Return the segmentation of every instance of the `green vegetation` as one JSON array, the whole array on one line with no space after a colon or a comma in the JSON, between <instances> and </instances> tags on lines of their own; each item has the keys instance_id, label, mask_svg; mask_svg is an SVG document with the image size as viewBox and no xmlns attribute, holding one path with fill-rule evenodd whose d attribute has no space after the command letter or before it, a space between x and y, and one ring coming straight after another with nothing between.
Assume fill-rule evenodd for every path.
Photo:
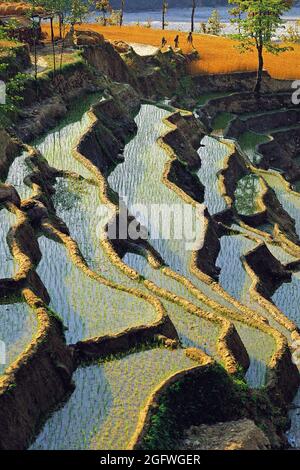
<instances>
[{"instance_id":1,"label":"green vegetation","mask_svg":"<svg viewBox=\"0 0 300 470\"><path fill-rule=\"evenodd\" d=\"M218 10L214 9L211 14L206 24L204 22L200 24L200 31L205 34L220 35L222 30L224 27L221 22L220 14Z\"/></svg>"},{"instance_id":2,"label":"green vegetation","mask_svg":"<svg viewBox=\"0 0 300 470\"><path fill-rule=\"evenodd\" d=\"M230 113L226 112L221 112L223 113L219 113L213 121L212 124L213 129L217 131L218 130L225 130L227 126L228 126L230 122L234 117L234 115Z\"/></svg>"},{"instance_id":3,"label":"green vegetation","mask_svg":"<svg viewBox=\"0 0 300 470\"><path fill-rule=\"evenodd\" d=\"M172 449L176 448L183 431L192 425L198 425L204 423L212 424L218 422L229 420L233 417L236 419L243 416L243 409L242 405L246 403L248 398L248 388L244 381L231 379L224 369L219 365L215 365L206 367L196 373L188 375L168 387L159 399L158 408L153 412L149 427L140 447L147 450L168 449Z\"/></svg>"},{"instance_id":4,"label":"green vegetation","mask_svg":"<svg viewBox=\"0 0 300 470\"><path fill-rule=\"evenodd\" d=\"M188 375L168 387L159 399L158 407L153 409L149 427L141 444L141 449L148 450L170 450L178 448L178 442L181 438L184 430L193 425L208 424L246 418L253 419L258 426L268 435L270 431L269 421L271 421L278 432L283 432L287 425L287 419L283 418L281 410L272 404L264 389L256 391L250 390L243 379L234 377L229 377L225 370L219 365L215 364L197 373Z\"/></svg>"},{"instance_id":5,"label":"green vegetation","mask_svg":"<svg viewBox=\"0 0 300 470\"><path fill-rule=\"evenodd\" d=\"M16 117L19 111L19 107L23 100L22 92L23 92L25 88L25 84L28 78L27 74L18 73L6 83L6 104L0 104L0 127L6 127L10 124L12 119Z\"/></svg>"},{"instance_id":6,"label":"green vegetation","mask_svg":"<svg viewBox=\"0 0 300 470\"><path fill-rule=\"evenodd\" d=\"M235 193L235 206L239 214L244 215L252 215L258 212L259 208L259 200L261 189L260 179L257 175L249 174L239 180Z\"/></svg>"}]
</instances>

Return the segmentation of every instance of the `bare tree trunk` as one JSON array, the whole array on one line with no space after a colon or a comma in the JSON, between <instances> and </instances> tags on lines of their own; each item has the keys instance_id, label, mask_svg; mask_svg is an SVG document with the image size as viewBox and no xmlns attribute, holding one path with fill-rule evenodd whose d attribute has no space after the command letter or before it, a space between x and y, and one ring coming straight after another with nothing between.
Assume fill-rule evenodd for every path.
<instances>
[{"instance_id":1,"label":"bare tree trunk","mask_svg":"<svg viewBox=\"0 0 300 470\"><path fill-rule=\"evenodd\" d=\"M121 0L121 7L120 22L120 26L121 28L123 24L124 10L125 0Z\"/></svg>"},{"instance_id":2,"label":"bare tree trunk","mask_svg":"<svg viewBox=\"0 0 300 470\"><path fill-rule=\"evenodd\" d=\"M60 65L60 73L62 70L63 61L63 57L65 42L66 35L65 32L65 26L63 23L62 28L62 41L61 48Z\"/></svg>"},{"instance_id":3,"label":"bare tree trunk","mask_svg":"<svg viewBox=\"0 0 300 470\"><path fill-rule=\"evenodd\" d=\"M62 31L64 22L64 17L63 13L60 13L59 16L59 38L62 39L63 35Z\"/></svg>"},{"instance_id":4,"label":"bare tree trunk","mask_svg":"<svg viewBox=\"0 0 300 470\"><path fill-rule=\"evenodd\" d=\"M36 30L34 30L34 75L36 81L37 79L37 56L36 39Z\"/></svg>"},{"instance_id":5,"label":"bare tree trunk","mask_svg":"<svg viewBox=\"0 0 300 470\"><path fill-rule=\"evenodd\" d=\"M192 0L192 6L191 23L191 31L193 34L194 30L194 23L196 7L196 0Z\"/></svg>"},{"instance_id":6,"label":"bare tree trunk","mask_svg":"<svg viewBox=\"0 0 300 470\"><path fill-rule=\"evenodd\" d=\"M51 39L52 44L54 41L54 34L53 21L53 17L51 17L50 19L50 23Z\"/></svg>"},{"instance_id":7,"label":"bare tree trunk","mask_svg":"<svg viewBox=\"0 0 300 470\"><path fill-rule=\"evenodd\" d=\"M165 28L165 3L163 0L162 7L162 30L166 29Z\"/></svg>"},{"instance_id":8,"label":"bare tree trunk","mask_svg":"<svg viewBox=\"0 0 300 470\"><path fill-rule=\"evenodd\" d=\"M53 21L53 17L51 17L50 20L51 38L52 47L53 63L53 68L54 74L56 70L56 66L55 49L54 36Z\"/></svg>"},{"instance_id":9,"label":"bare tree trunk","mask_svg":"<svg viewBox=\"0 0 300 470\"><path fill-rule=\"evenodd\" d=\"M257 73L256 84L254 90L254 91L256 94L260 94L261 89L261 85L262 81L264 64L263 52L263 48L262 44L258 44L257 46L258 58L258 66Z\"/></svg>"}]
</instances>

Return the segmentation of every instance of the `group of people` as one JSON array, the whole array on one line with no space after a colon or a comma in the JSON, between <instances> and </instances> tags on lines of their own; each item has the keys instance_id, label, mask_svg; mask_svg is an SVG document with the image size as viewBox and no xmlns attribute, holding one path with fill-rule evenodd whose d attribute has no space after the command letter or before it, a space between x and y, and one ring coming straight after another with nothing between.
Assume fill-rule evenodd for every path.
<instances>
[{"instance_id":1,"label":"group of people","mask_svg":"<svg viewBox=\"0 0 300 470\"><path fill-rule=\"evenodd\" d=\"M192 32L190 32L187 37L187 41L193 48L193 36ZM174 39L174 43L175 49L178 49L179 47L179 36L178 33ZM165 47L167 45L167 41L165 37L163 37L162 40L161 44L161 48Z\"/></svg>"}]
</instances>

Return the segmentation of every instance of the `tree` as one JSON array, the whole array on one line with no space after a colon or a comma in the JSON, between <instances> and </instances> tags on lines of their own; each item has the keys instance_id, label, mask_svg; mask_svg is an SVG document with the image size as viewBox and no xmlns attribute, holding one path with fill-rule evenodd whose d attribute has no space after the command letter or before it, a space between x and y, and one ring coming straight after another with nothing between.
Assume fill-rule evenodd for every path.
<instances>
[{"instance_id":1,"label":"tree","mask_svg":"<svg viewBox=\"0 0 300 470\"><path fill-rule=\"evenodd\" d=\"M215 35L219 35L222 29L223 29L223 25L221 24L220 15L218 11L219 10L214 9L211 14L211 15L208 20L206 27L206 32L209 34Z\"/></svg>"},{"instance_id":2,"label":"tree","mask_svg":"<svg viewBox=\"0 0 300 470\"><path fill-rule=\"evenodd\" d=\"M122 27L123 23L124 14L125 0L121 0L120 18L120 27Z\"/></svg>"},{"instance_id":3,"label":"tree","mask_svg":"<svg viewBox=\"0 0 300 470\"><path fill-rule=\"evenodd\" d=\"M106 15L112 11L109 0L100 0L96 2L96 9L102 13L102 18L101 20L103 25L106 26L107 24L107 19Z\"/></svg>"},{"instance_id":4,"label":"tree","mask_svg":"<svg viewBox=\"0 0 300 470\"><path fill-rule=\"evenodd\" d=\"M71 2L71 6L69 14L67 18L67 21L71 26L70 32L72 33L74 32L74 28L76 24L81 24L83 21L88 12L88 8L87 5L80 0L72 0Z\"/></svg>"},{"instance_id":5,"label":"tree","mask_svg":"<svg viewBox=\"0 0 300 470\"><path fill-rule=\"evenodd\" d=\"M282 36L282 40L286 42L299 43L300 43L300 28L299 30L300 22L298 21L293 25L289 25L286 27L286 31Z\"/></svg>"},{"instance_id":6,"label":"tree","mask_svg":"<svg viewBox=\"0 0 300 470\"><path fill-rule=\"evenodd\" d=\"M72 6L72 0L55 0L55 10L58 16L59 22L59 35L60 39L63 39L64 22L66 17L70 11Z\"/></svg>"},{"instance_id":7,"label":"tree","mask_svg":"<svg viewBox=\"0 0 300 470\"><path fill-rule=\"evenodd\" d=\"M195 19L196 5L196 0L192 0L192 4L191 21L191 31L193 34L194 30Z\"/></svg>"},{"instance_id":8,"label":"tree","mask_svg":"<svg viewBox=\"0 0 300 470\"><path fill-rule=\"evenodd\" d=\"M56 67L56 60L54 34L53 19L56 13L56 0L29 0L28 4L29 3L30 3L32 8L31 9L30 15L34 16L34 12L36 7L43 7L49 16L50 18L51 44L52 44L53 66L53 69L55 73Z\"/></svg>"},{"instance_id":9,"label":"tree","mask_svg":"<svg viewBox=\"0 0 300 470\"><path fill-rule=\"evenodd\" d=\"M290 8L290 3L284 0L229 0L229 3L235 4L236 6L231 13L233 17L231 21L237 25L240 32L233 36L241 42L239 48L241 52L252 51L254 46L257 52L258 61L257 72L257 78L254 90L255 93L260 93L264 66L264 50L273 54L277 54L292 49L289 47L285 47L275 43L272 39L277 29L282 24L281 15ZM236 9L240 10L240 16L236 15Z\"/></svg>"},{"instance_id":10,"label":"tree","mask_svg":"<svg viewBox=\"0 0 300 470\"><path fill-rule=\"evenodd\" d=\"M162 30L164 30L166 25L165 17L167 12L168 5L166 1L164 0L163 0L162 5Z\"/></svg>"},{"instance_id":11,"label":"tree","mask_svg":"<svg viewBox=\"0 0 300 470\"><path fill-rule=\"evenodd\" d=\"M111 26L121 25L120 24L121 10L113 10L112 8L109 18L107 18L107 24Z\"/></svg>"}]
</instances>

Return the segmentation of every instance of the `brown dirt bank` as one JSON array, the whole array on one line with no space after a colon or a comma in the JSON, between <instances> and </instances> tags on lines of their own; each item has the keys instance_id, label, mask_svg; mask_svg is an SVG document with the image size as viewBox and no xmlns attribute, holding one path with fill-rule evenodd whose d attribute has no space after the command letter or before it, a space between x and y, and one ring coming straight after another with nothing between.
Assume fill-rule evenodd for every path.
<instances>
[{"instance_id":1,"label":"brown dirt bank","mask_svg":"<svg viewBox=\"0 0 300 470\"><path fill-rule=\"evenodd\" d=\"M261 244L243 256L245 260L259 279L260 282L256 289L265 297L271 298L274 293L283 282L289 282L291 279L291 273L274 257L265 244Z\"/></svg>"}]
</instances>

